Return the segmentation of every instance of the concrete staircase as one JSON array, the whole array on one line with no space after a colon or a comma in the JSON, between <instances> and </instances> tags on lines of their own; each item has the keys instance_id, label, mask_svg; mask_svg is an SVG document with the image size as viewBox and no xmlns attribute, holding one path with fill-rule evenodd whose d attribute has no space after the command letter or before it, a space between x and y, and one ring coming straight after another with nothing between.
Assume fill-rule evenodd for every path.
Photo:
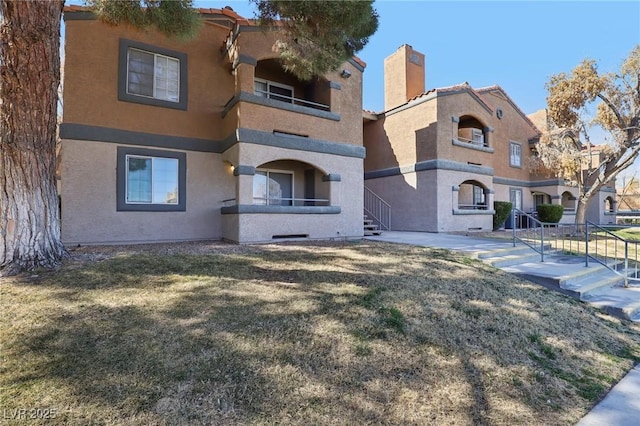
<instances>
[{"instance_id":1,"label":"concrete staircase","mask_svg":"<svg viewBox=\"0 0 640 426\"><path fill-rule=\"evenodd\" d=\"M368 215L364 215L364 236L369 236L380 235L383 233L382 232L372 219L368 219Z\"/></svg>"},{"instance_id":2,"label":"concrete staircase","mask_svg":"<svg viewBox=\"0 0 640 426\"><path fill-rule=\"evenodd\" d=\"M583 256L575 256L552 253L546 253L544 262L540 261L541 255L523 244L515 247L503 248L475 252L474 257L505 271L519 276L553 290L590 304L615 317L640 323L640 285L624 287L624 278L596 262L590 262L587 268Z\"/></svg>"}]
</instances>

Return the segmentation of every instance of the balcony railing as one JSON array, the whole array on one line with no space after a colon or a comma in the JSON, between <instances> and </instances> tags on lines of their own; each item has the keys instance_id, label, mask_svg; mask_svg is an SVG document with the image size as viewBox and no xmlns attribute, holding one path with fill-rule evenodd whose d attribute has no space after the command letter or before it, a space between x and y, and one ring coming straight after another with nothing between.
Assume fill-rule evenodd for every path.
<instances>
[{"instance_id":1,"label":"balcony railing","mask_svg":"<svg viewBox=\"0 0 640 426\"><path fill-rule=\"evenodd\" d=\"M488 206L485 204L458 204L458 209L461 210L488 210Z\"/></svg>"},{"instance_id":2,"label":"balcony railing","mask_svg":"<svg viewBox=\"0 0 640 426\"><path fill-rule=\"evenodd\" d=\"M462 137L458 135L457 138L460 142L463 142L478 146L484 147L488 147L487 146L484 141L484 140L479 139L475 139L475 140Z\"/></svg>"},{"instance_id":3,"label":"balcony railing","mask_svg":"<svg viewBox=\"0 0 640 426\"><path fill-rule=\"evenodd\" d=\"M330 106L323 104L303 99L296 98L292 96L288 96L284 94L280 94L272 92L260 90L255 90L255 94L259 96L274 100L292 104L302 106L318 109L326 111L330 111Z\"/></svg>"},{"instance_id":4,"label":"balcony railing","mask_svg":"<svg viewBox=\"0 0 640 426\"><path fill-rule=\"evenodd\" d=\"M305 198L282 198L272 197L268 198L262 197L253 197L253 205L265 205L302 207L303 206L329 206L329 199ZM236 198L221 200L223 207L227 207L236 204Z\"/></svg>"}]
</instances>

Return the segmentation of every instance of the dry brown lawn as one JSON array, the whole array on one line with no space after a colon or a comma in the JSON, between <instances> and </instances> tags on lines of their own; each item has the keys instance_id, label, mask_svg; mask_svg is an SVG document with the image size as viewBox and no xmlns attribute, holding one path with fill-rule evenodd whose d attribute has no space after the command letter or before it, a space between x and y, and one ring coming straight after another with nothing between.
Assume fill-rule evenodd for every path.
<instances>
[{"instance_id":1,"label":"dry brown lawn","mask_svg":"<svg viewBox=\"0 0 640 426\"><path fill-rule=\"evenodd\" d=\"M77 248L61 270L0 279L0 424L26 424L23 415L35 417L29 424L109 425L254 424L413 424L456 425L575 424L640 358L640 335L636 326L601 315L594 309L470 259L446 251L365 241L243 246L212 243Z\"/></svg>"}]
</instances>

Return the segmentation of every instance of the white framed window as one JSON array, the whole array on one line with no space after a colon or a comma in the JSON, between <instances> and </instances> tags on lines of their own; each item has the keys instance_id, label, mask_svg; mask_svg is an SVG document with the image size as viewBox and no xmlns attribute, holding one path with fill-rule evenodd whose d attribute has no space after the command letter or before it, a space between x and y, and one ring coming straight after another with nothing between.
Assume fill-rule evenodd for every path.
<instances>
[{"instance_id":1,"label":"white framed window","mask_svg":"<svg viewBox=\"0 0 640 426\"><path fill-rule=\"evenodd\" d=\"M127 94L148 97L165 101L174 102L178 103L180 100L180 60L176 58L171 57L130 47L127 52Z\"/></svg>"},{"instance_id":2,"label":"white framed window","mask_svg":"<svg viewBox=\"0 0 640 426\"><path fill-rule=\"evenodd\" d=\"M522 149L521 144L514 142L510 142L509 148L510 156L509 164L513 167L522 167Z\"/></svg>"},{"instance_id":3,"label":"white framed window","mask_svg":"<svg viewBox=\"0 0 640 426\"><path fill-rule=\"evenodd\" d=\"M177 205L179 202L179 176L178 172L179 166L179 162L177 158L170 158L152 157L133 155L126 155L126 198L125 202L128 204L164 204Z\"/></svg>"},{"instance_id":4,"label":"white framed window","mask_svg":"<svg viewBox=\"0 0 640 426\"><path fill-rule=\"evenodd\" d=\"M253 189L254 204L267 205L273 205L290 206L294 205L293 195L294 191L293 183L294 181L294 173L290 171L263 169L257 169L254 176Z\"/></svg>"},{"instance_id":5,"label":"white framed window","mask_svg":"<svg viewBox=\"0 0 640 426\"><path fill-rule=\"evenodd\" d=\"M472 136L471 142L476 145L481 146L485 146L484 135L483 131L479 129L473 128L472 127L472 132L471 136Z\"/></svg>"},{"instance_id":6,"label":"white framed window","mask_svg":"<svg viewBox=\"0 0 640 426\"><path fill-rule=\"evenodd\" d=\"M254 79L254 93L259 96L284 102L290 103L294 103L294 88L291 86L262 79Z\"/></svg>"},{"instance_id":7,"label":"white framed window","mask_svg":"<svg viewBox=\"0 0 640 426\"><path fill-rule=\"evenodd\" d=\"M519 210L522 210L522 196L523 194L522 189L516 188L511 188L510 191L510 202L512 203L512 207Z\"/></svg>"},{"instance_id":8,"label":"white framed window","mask_svg":"<svg viewBox=\"0 0 640 426\"><path fill-rule=\"evenodd\" d=\"M485 197L484 190L481 186L474 185L473 190L473 202L474 206L484 205L485 203Z\"/></svg>"},{"instance_id":9,"label":"white framed window","mask_svg":"<svg viewBox=\"0 0 640 426\"><path fill-rule=\"evenodd\" d=\"M186 177L186 152L181 152L132 147L117 147L117 162L116 177L117 189L117 211L144 211L148 212L175 211L186 211L186 196L187 192Z\"/></svg>"}]
</instances>

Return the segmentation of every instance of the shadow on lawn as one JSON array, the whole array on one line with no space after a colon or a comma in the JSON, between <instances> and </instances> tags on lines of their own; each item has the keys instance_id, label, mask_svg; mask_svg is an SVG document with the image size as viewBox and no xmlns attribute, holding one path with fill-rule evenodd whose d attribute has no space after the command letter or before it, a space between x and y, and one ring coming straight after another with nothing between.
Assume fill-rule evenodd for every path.
<instances>
[{"instance_id":1,"label":"shadow on lawn","mask_svg":"<svg viewBox=\"0 0 640 426\"><path fill-rule=\"evenodd\" d=\"M12 346L14 356L32 363L14 383L38 386L56 383L69 390L64 404L75 407L58 418L78 425L84 421L123 423L215 424L284 422L297 424L350 423L391 423L458 422L487 425L497 418L509 423L530 421L559 422L568 406L544 404L564 391L572 402L579 400L580 380L599 398L613 378L585 378L585 374L564 371L570 355L546 342L546 338L586 351L610 350L623 359L636 356L619 333L600 334L599 341L588 341L576 334L564 334L552 326L551 313L561 310L575 309L575 320L567 327L578 327L594 317L591 311L542 289L531 288L532 299L525 302L536 315L515 312L513 281L503 284L498 273L473 262L467 266L478 281L454 279L445 265L432 264L418 276L408 264L409 257L430 255L428 249L394 249L398 258L373 264L354 260L350 272L309 268L340 261L340 255L295 251L244 255L214 255L136 256L111 259L91 267L56 273L34 286L56 290L51 295L59 299L59 307ZM132 298L110 303L89 295L95 290L106 292L134 288L159 294L156 307ZM508 389L496 389L492 368L478 361L489 357L493 366L531 374L514 378ZM523 413L506 413L508 408L496 406L498 398L527 406ZM200 284L171 291L187 277L202 279ZM408 261L404 275L389 271L402 268L402 261ZM595 361L584 361L594 371L599 370ZM443 395L449 398L446 408L438 399ZM168 299L161 299L162 292L171 292ZM601 327L592 320L589 328ZM544 370L547 378L535 375ZM438 251L439 260L447 257Z\"/></svg>"}]
</instances>

